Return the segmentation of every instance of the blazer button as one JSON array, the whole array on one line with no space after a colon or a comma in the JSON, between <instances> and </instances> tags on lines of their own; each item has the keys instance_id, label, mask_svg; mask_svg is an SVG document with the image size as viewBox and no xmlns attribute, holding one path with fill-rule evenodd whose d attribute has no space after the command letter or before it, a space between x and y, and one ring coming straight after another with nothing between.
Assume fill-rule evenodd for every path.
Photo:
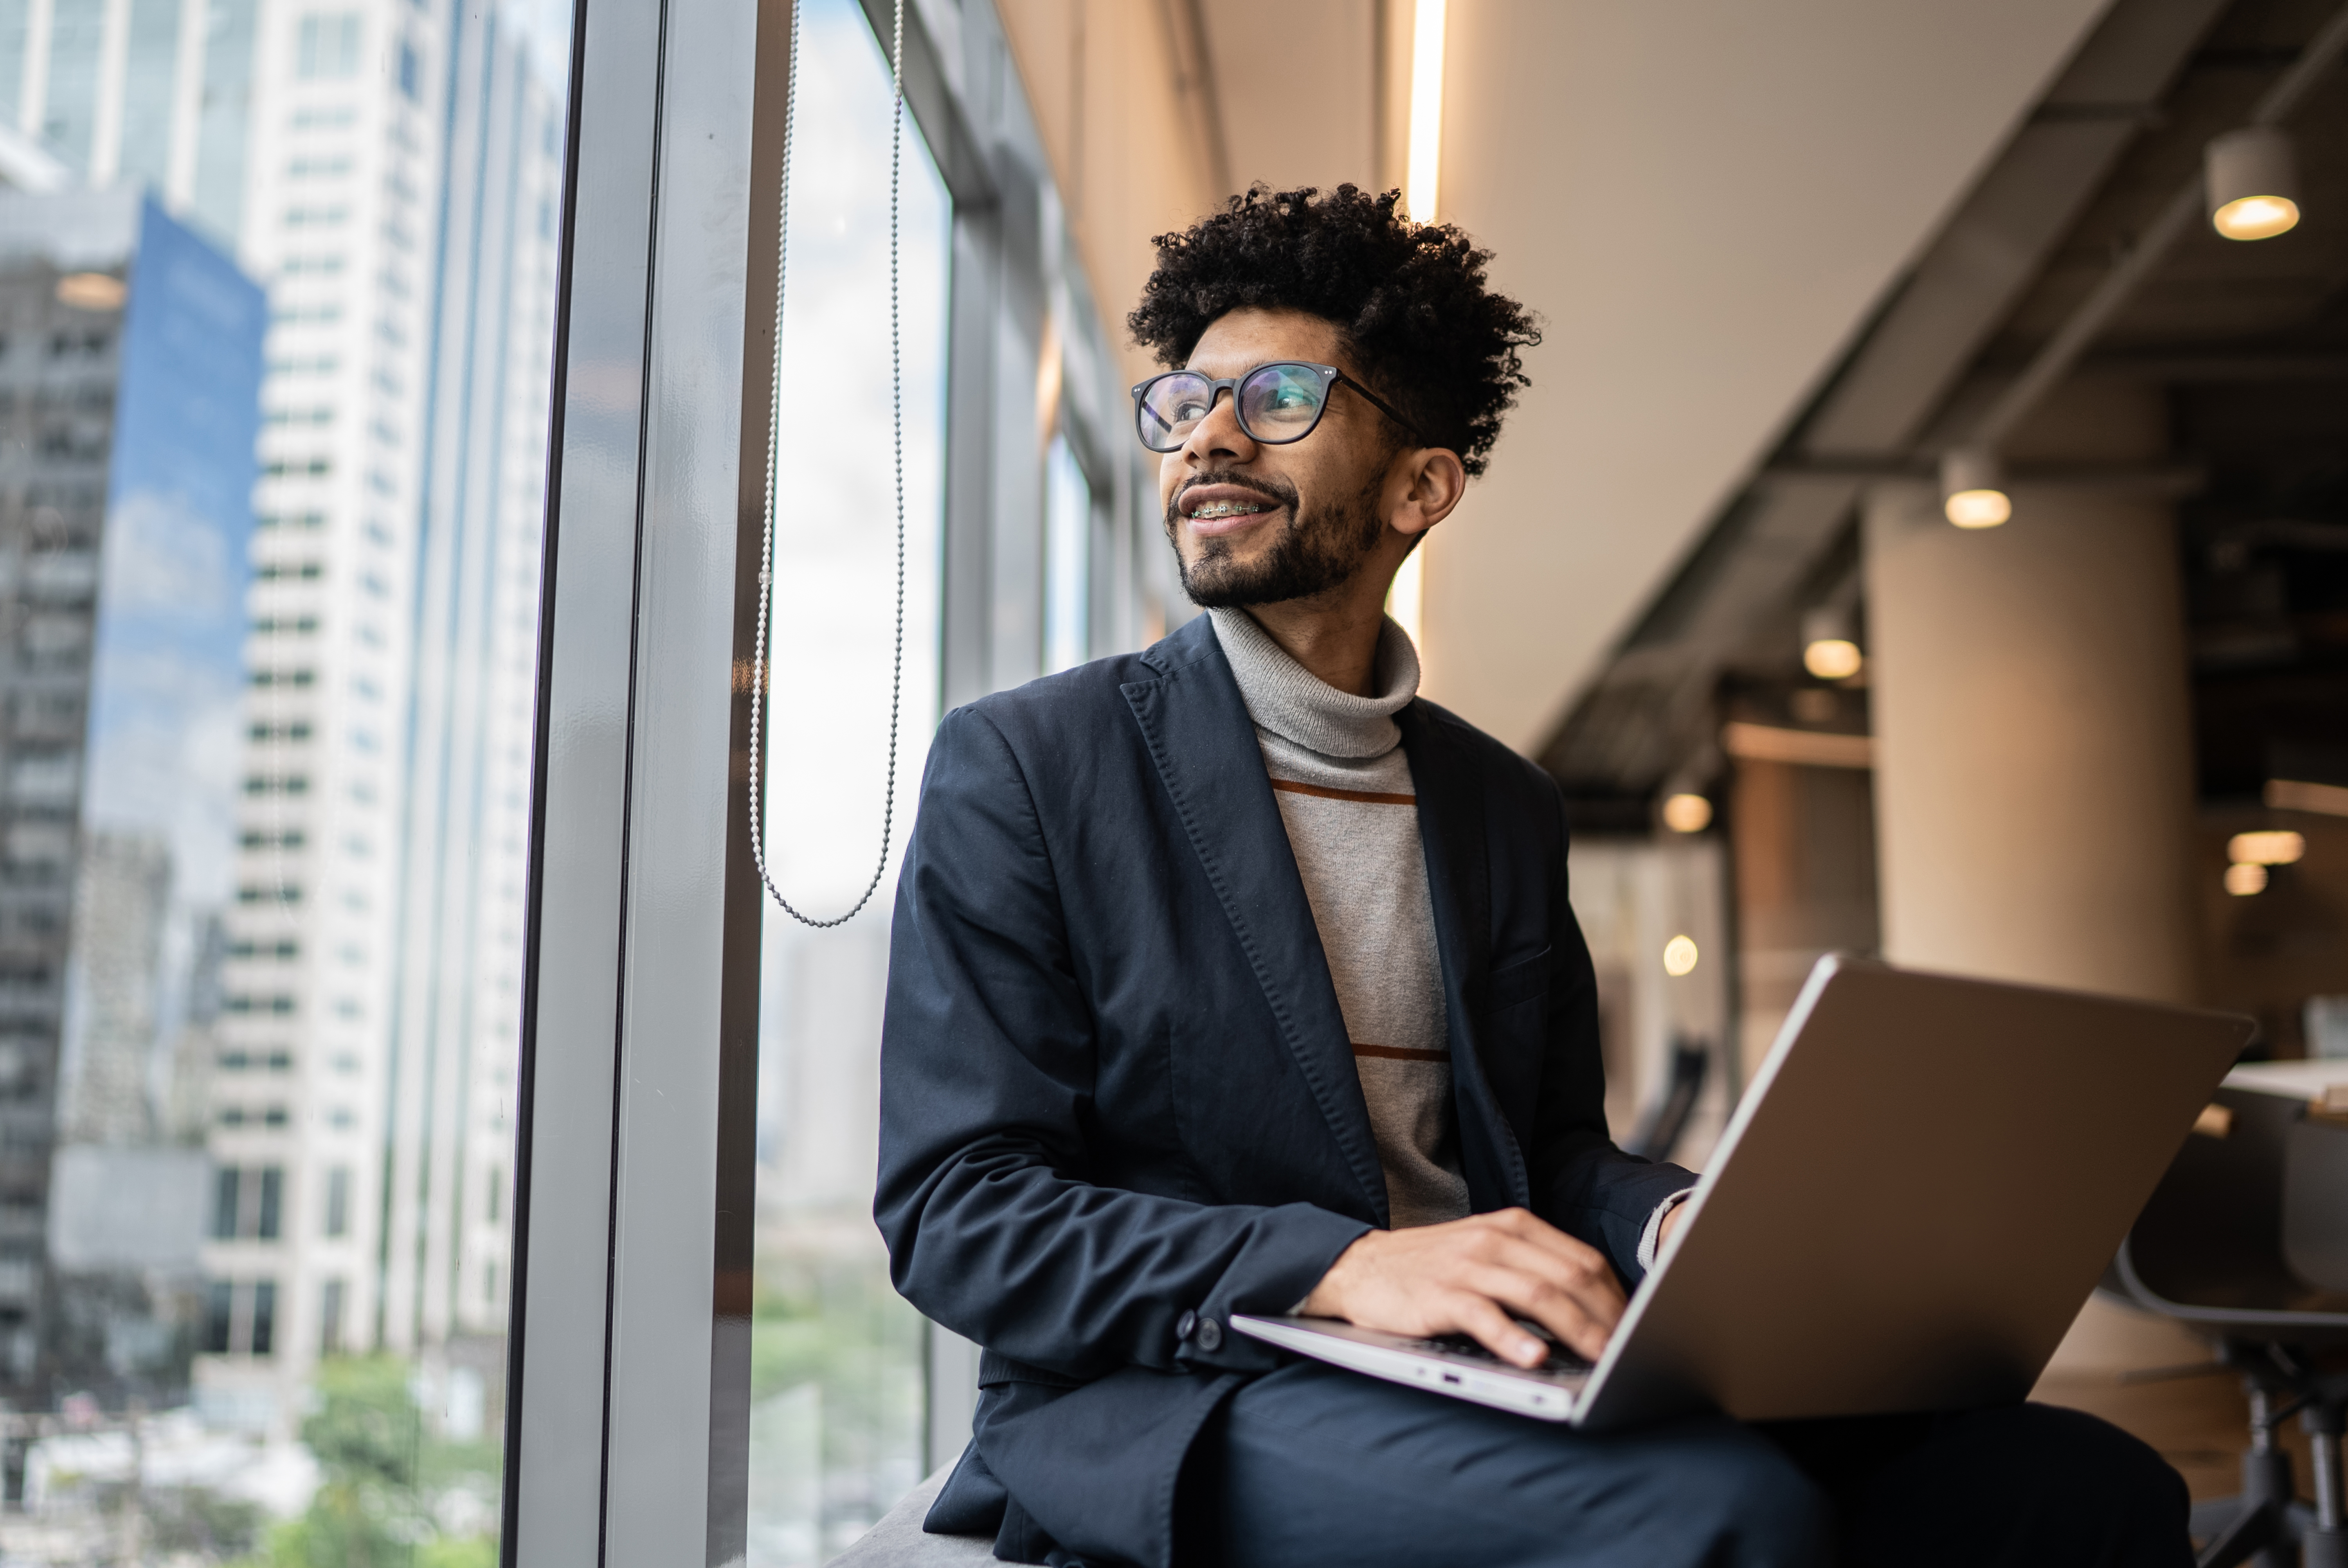
<instances>
[{"instance_id":1,"label":"blazer button","mask_svg":"<svg viewBox=\"0 0 2348 1568\"><path fill-rule=\"evenodd\" d=\"M1222 1331L1219 1323L1210 1317L1200 1319L1196 1326L1197 1343L1201 1350L1210 1353L1217 1351L1222 1340Z\"/></svg>"},{"instance_id":2,"label":"blazer button","mask_svg":"<svg viewBox=\"0 0 2348 1568\"><path fill-rule=\"evenodd\" d=\"M1180 1314L1176 1326L1177 1340L1189 1340L1198 1323L1197 1314L1193 1311L1186 1310Z\"/></svg>"}]
</instances>

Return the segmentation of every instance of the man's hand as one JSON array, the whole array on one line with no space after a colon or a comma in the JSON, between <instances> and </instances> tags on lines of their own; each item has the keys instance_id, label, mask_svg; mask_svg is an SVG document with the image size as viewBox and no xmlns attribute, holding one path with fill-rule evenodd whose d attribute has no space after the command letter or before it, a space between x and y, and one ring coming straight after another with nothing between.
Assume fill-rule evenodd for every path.
<instances>
[{"instance_id":1,"label":"man's hand","mask_svg":"<svg viewBox=\"0 0 2348 1568\"><path fill-rule=\"evenodd\" d=\"M1341 1318L1365 1327L1416 1337L1464 1332L1505 1360L1524 1367L1539 1366L1550 1348L1513 1321L1511 1315L1539 1323L1578 1355L1596 1361L1625 1307L1624 1295L1605 1256L1522 1209L1512 1209L1433 1225L1366 1233L1342 1254L1300 1308L1306 1315Z\"/></svg>"}]
</instances>

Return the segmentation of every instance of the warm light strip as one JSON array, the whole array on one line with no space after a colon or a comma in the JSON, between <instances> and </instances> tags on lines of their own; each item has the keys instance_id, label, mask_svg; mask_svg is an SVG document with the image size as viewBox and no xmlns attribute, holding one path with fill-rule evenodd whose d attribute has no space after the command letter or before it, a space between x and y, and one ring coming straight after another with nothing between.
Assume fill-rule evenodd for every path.
<instances>
[{"instance_id":1,"label":"warm light strip","mask_svg":"<svg viewBox=\"0 0 2348 1568\"><path fill-rule=\"evenodd\" d=\"M1721 733L1721 748L1730 756L1741 759L1813 766L1866 769L1874 765L1874 748L1872 736L1794 729L1735 721L1725 725Z\"/></svg>"},{"instance_id":2,"label":"warm light strip","mask_svg":"<svg viewBox=\"0 0 2348 1568\"><path fill-rule=\"evenodd\" d=\"M2299 811L2312 814L2348 816L2348 787L2301 781L2272 779L2266 784L2263 803L2271 809Z\"/></svg>"},{"instance_id":3,"label":"warm light strip","mask_svg":"<svg viewBox=\"0 0 2348 1568\"><path fill-rule=\"evenodd\" d=\"M1437 220L1442 131L1443 80L1447 0L1416 0L1414 23L1408 148L1405 199L1410 216L1422 223Z\"/></svg>"},{"instance_id":4,"label":"warm light strip","mask_svg":"<svg viewBox=\"0 0 2348 1568\"><path fill-rule=\"evenodd\" d=\"M1415 646L1422 642L1424 577L1423 569L1427 542L1423 539L1418 548L1405 559L1391 584L1387 602L1387 612L1410 638Z\"/></svg>"}]
</instances>

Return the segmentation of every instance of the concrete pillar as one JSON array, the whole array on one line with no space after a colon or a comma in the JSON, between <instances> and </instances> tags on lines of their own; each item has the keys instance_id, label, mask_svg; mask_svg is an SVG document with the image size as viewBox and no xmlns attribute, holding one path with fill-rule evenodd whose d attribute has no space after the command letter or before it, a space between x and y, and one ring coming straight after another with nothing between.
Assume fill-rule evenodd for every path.
<instances>
[{"instance_id":1,"label":"concrete pillar","mask_svg":"<svg viewBox=\"0 0 2348 1568\"><path fill-rule=\"evenodd\" d=\"M2190 877L2191 764L2187 672L2175 533L2168 502L2107 492L2021 489L2013 522L1993 530L1962 531L1939 518L1937 498L1914 487L1885 487L1869 499L1866 519L1867 589L1884 952L1894 963L2157 999L2190 1001L2198 991Z\"/></svg>"}]
</instances>

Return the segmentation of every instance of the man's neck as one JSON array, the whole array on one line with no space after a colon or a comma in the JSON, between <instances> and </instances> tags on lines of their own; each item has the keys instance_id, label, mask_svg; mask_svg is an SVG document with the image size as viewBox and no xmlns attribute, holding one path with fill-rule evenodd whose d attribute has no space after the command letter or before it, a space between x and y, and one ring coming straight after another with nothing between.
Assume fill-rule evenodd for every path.
<instances>
[{"instance_id":1,"label":"man's neck","mask_svg":"<svg viewBox=\"0 0 2348 1568\"><path fill-rule=\"evenodd\" d=\"M1374 559L1349 580L1324 592L1300 599L1246 606L1246 611L1291 658L1326 685L1355 696L1375 696L1375 662L1385 598L1395 564Z\"/></svg>"}]
</instances>

